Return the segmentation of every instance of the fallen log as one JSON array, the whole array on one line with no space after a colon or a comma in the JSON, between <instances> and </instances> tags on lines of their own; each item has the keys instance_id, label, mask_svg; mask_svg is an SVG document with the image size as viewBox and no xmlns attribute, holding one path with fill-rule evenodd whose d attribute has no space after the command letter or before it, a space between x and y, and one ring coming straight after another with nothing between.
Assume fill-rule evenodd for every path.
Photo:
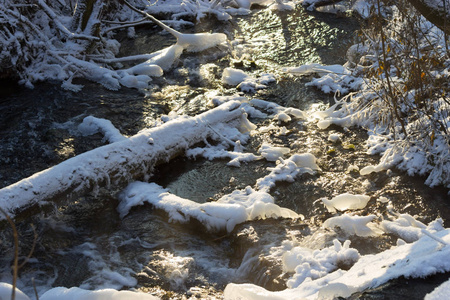
<instances>
[{"instance_id":1,"label":"fallen log","mask_svg":"<svg viewBox=\"0 0 450 300\"><path fill-rule=\"evenodd\" d=\"M76 196L90 191L102 184L118 186L122 188L132 181L139 179L149 173L155 164L169 161L173 157L195 144L217 135L213 128L216 124L229 123L231 127L239 128L244 117L239 101L232 101L194 117L173 120L159 127L145 130L125 140L106 145L76 156L48 169L42 171L0 190L0 207L13 217L19 211L39 203ZM0 219L4 219L3 215Z\"/></svg>"}]
</instances>

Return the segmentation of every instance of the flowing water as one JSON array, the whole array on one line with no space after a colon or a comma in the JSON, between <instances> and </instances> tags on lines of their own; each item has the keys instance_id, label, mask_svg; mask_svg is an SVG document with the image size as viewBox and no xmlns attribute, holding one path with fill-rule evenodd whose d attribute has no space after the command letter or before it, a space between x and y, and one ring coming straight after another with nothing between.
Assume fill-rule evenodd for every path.
<instances>
[{"instance_id":1,"label":"flowing water","mask_svg":"<svg viewBox=\"0 0 450 300\"><path fill-rule=\"evenodd\" d=\"M89 289L106 287L121 288L137 288L165 299L183 299L192 296L208 299L222 297L222 292L227 283L252 282L271 290L286 289L285 280L290 276L283 272L276 250L286 239L314 250L328 246L334 238L351 239L352 245L362 254L378 252L390 247L395 239L389 235L378 238L358 238L319 229L321 223L330 215L317 199L346 192L371 195L372 199L361 214L385 214L386 206L374 200L379 196L388 196L397 212L417 215L422 222L429 222L441 216L448 227L450 215L446 189L424 187L422 178L411 178L396 170L361 177L358 172L347 172L349 165L363 166L376 163L377 159L364 153L365 132L357 128L345 129L333 126L326 130L320 130L312 123L292 121L284 124L289 132L283 136L274 132L253 136L246 149L255 152L264 141L289 147L296 153L310 152L316 156L322 171L315 175L304 174L292 183L280 183L271 191L278 205L289 208L305 216L305 220L258 220L238 225L233 232L206 232L201 223L178 224L169 222L166 214L147 205L135 208L123 219L119 218L117 193L124 187L101 188L97 193L49 204L40 209L36 208L17 218L20 240L21 255L26 256L31 249L35 238L30 223L35 225L37 237L32 257L20 271L19 287L29 295L33 294L32 277L40 293L53 286L78 286ZM34 90L27 90L5 82L0 101L1 118L0 123L0 187L6 186L69 158L104 144L103 135L81 136L76 126L88 115L110 120L125 135L130 136L154 124L161 115L174 111L180 114L195 115L207 109L210 99L208 95L232 95L240 92L234 88L224 87L220 80L223 68L231 66L256 75L266 72L277 74L281 80L247 96L275 102L281 105L306 110L314 103L325 107L333 99L305 86L310 78L296 78L284 75L278 70L283 66L295 66L312 62L328 64L344 63L347 46L352 44L358 22L350 17L339 18L333 15L305 13L301 7L292 14L257 9L249 16L239 17L225 25L209 20L200 23L193 29L197 32L220 28L234 41L231 50L213 49L197 55L191 54L183 55L178 66L163 77L154 80L151 88L144 92L123 88L117 92L107 91L96 84L83 81L84 89L78 93L69 92L52 83L38 84ZM234 190L254 185L257 179L267 174L266 168L275 165L262 160L242 164L240 168L227 166L225 160L190 159L179 157L156 168L150 179L178 196L200 202L213 201ZM366 299L382 296L409 299L420 298L449 276L435 276L431 279L414 281L415 290L406 289L409 281L401 279L353 298ZM162 48L174 41L152 28L137 28L139 37L134 41L121 37L124 54L152 53L156 44ZM1 224L0 265L0 281L11 281L9 266L12 260L12 233L6 224ZM329 133L341 133L343 143L335 144L328 141ZM251 120L260 126L268 124L269 120ZM347 144L355 145L354 149L346 149Z\"/></svg>"}]
</instances>

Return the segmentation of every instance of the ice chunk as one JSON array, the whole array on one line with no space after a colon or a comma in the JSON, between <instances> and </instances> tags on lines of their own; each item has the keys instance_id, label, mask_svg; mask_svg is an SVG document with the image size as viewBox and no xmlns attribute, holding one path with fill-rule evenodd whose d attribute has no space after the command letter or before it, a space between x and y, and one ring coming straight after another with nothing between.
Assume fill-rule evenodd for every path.
<instances>
[{"instance_id":1,"label":"ice chunk","mask_svg":"<svg viewBox=\"0 0 450 300\"><path fill-rule=\"evenodd\" d=\"M367 204L370 199L370 196L362 195L356 195L345 193L337 196L329 200L326 198L321 199L324 204L329 212L335 213L337 209L338 210L343 211L348 210L363 209Z\"/></svg>"},{"instance_id":2,"label":"ice chunk","mask_svg":"<svg viewBox=\"0 0 450 300\"><path fill-rule=\"evenodd\" d=\"M163 75L163 71L161 67L159 65L153 64L149 64L148 62L144 62L144 63L139 64L128 69L124 70L126 72L131 75L145 75L159 77Z\"/></svg>"},{"instance_id":3,"label":"ice chunk","mask_svg":"<svg viewBox=\"0 0 450 300\"><path fill-rule=\"evenodd\" d=\"M255 78L247 74L241 70L236 69L232 68L227 68L223 71L222 78L222 82L227 85L236 86L241 90L245 92L252 92L258 89L263 89L268 86L265 85L276 80L273 74L262 74L259 78Z\"/></svg>"},{"instance_id":4,"label":"ice chunk","mask_svg":"<svg viewBox=\"0 0 450 300\"><path fill-rule=\"evenodd\" d=\"M407 242L413 242L418 240L424 234L423 229L433 233L443 230L444 228L442 225L443 222L442 219L438 219L430 223L428 226L417 220L412 216L408 214L400 214L396 220L392 221L385 220L381 222L381 228L386 232L395 234Z\"/></svg>"},{"instance_id":5,"label":"ice chunk","mask_svg":"<svg viewBox=\"0 0 450 300\"><path fill-rule=\"evenodd\" d=\"M291 121L291 120L290 116L283 112L280 113L276 115L276 119L281 122L287 122Z\"/></svg>"},{"instance_id":6,"label":"ice chunk","mask_svg":"<svg viewBox=\"0 0 450 300\"><path fill-rule=\"evenodd\" d=\"M365 167L360 170L360 175L367 175L373 172L379 172L387 169L387 168L384 164L380 164L375 166L370 165Z\"/></svg>"},{"instance_id":7,"label":"ice chunk","mask_svg":"<svg viewBox=\"0 0 450 300\"><path fill-rule=\"evenodd\" d=\"M308 117L306 113L301 110L294 108L287 108L279 105L275 103L259 99L252 99L250 102L252 105L259 108L268 110L275 114L279 114L282 113L293 116L293 117L301 119L307 120Z\"/></svg>"}]
</instances>

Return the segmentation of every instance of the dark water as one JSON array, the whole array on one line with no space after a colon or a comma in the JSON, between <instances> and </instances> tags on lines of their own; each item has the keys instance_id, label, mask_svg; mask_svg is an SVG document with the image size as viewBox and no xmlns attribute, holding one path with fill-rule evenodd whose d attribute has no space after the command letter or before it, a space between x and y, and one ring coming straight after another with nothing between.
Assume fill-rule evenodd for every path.
<instances>
[{"instance_id":1,"label":"dark water","mask_svg":"<svg viewBox=\"0 0 450 300\"><path fill-rule=\"evenodd\" d=\"M329 215L317 199L346 192L367 194L374 197L361 214L384 213L385 208L374 200L379 196L389 196L396 211L418 216L425 223L441 216L447 225L450 221L450 210L445 189L431 189L423 185L423 178L411 178L395 170L389 176L384 172L362 177L356 172L346 172L350 165L363 166L376 163L377 159L364 153L365 131L356 128L346 131L338 126L319 131L314 124L293 122L286 124L288 135L264 134L252 137L247 148L255 152L263 141L289 147L296 153L310 152L316 156L322 171L315 175L304 174L293 183L279 183L272 192L277 204L303 214L306 221L276 220L260 220L238 225L232 233L206 231L202 225L193 221L186 225L169 223L166 214L147 205L135 208L123 219L119 219L117 193L124 187L101 188L97 195L89 194L53 205L47 205L42 212L34 213L18 223L22 254L26 255L33 243L33 233L28 224L35 224L38 237L32 260L21 269L19 287L32 295L31 278L34 277L38 291L42 292L52 286L79 286L91 289L105 287L136 287L164 298L180 299L185 296L219 297L228 282L252 282L272 290L284 290L286 275L282 273L281 262L269 254L271 247L279 246L283 240L307 240L311 249L327 246L336 237L344 240L349 237L327 232L322 240L307 239ZM154 80L151 88L144 92L123 88L117 92L108 91L97 84L83 81L84 89L78 93L64 91L55 83L37 84L35 90L26 90L3 81L0 102L0 187L6 186L69 158L104 144L103 135L81 136L77 131L77 125L88 115L108 119L125 135L130 136L152 125L160 116L173 110L181 114L193 115L205 111L209 101L207 93L216 90L220 96L236 94L236 89L223 87L220 81L223 67L233 66L254 74L269 72L280 74L280 66L295 66L312 62L328 64L344 63L346 49L352 42L358 22L350 18L338 18L332 15L309 14L300 9L291 14L262 10L224 25L212 22L202 22L195 27L196 32L220 27L234 40L240 41L228 52L215 48L199 55L186 54L177 66L162 78ZM194 160L180 157L157 168L150 180L170 189L175 195L200 202L213 201L234 190L254 185L257 179L267 174L266 168L275 165L264 161L251 162L236 168L227 166L225 160ZM312 103L330 103L332 98L304 86L309 78L295 78L283 75L278 83L249 96L307 110ZM413 281L418 288L412 292L397 293L407 282L400 280L355 297L364 299L395 294L397 299L410 299L411 295L422 297L445 279L437 276L432 285L426 280ZM130 54L156 51L155 45L168 46L171 41L153 29L139 28L137 41L122 38L123 51ZM10 279L8 268L13 255L10 245L11 233L6 224L2 224L0 251L1 281ZM352 244L362 254L378 252L389 247L396 239L387 235L376 239L351 238ZM335 145L327 140L329 133L342 133L342 143ZM251 120L259 125L268 125L268 120ZM355 144L355 150L344 149L343 144Z\"/></svg>"}]
</instances>

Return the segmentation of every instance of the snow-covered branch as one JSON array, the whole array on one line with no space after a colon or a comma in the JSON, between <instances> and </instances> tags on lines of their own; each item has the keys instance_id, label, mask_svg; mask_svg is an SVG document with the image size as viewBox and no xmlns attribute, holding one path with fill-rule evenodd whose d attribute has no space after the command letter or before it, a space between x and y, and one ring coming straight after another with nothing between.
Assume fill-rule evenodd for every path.
<instances>
[{"instance_id":1,"label":"snow-covered branch","mask_svg":"<svg viewBox=\"0 0 450 300\"><path fill-rule=\"evenodd\" d=\"M171 121L161 126L143 131L133 137L104 146L74 157L58 165L38 173L0 190L0 206L11 215L19 209L44 201L59 199L70 194L75 194L94 189L100 185L122 187L132 180L148 176L155 164L167 161L196 143L204 141L209 137L213 138L216 134L209 128L218 124L226 124L231 127L239 127L243 113L240 108L240 102L232 101L195 117Z\"/></svg>"}]
</instances>

